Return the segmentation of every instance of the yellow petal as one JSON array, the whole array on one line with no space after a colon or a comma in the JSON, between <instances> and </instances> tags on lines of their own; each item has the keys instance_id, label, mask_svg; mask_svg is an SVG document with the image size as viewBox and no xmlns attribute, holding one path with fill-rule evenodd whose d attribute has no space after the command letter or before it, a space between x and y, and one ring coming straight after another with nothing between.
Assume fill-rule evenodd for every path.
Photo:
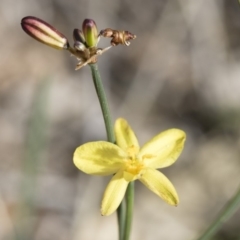
<instances>
[{"instance_id":1,"label":"yellow petal","mask_svg":"<svg viewBox=\"0 0 240 240\"><path fill-rule=\"evenodd\" d=\"M108 142L101 141L97 142L92 142L82 145L76 149L74 154L73 161L77 168L84 172L88 174L99 175L109 175L117 172L121 168L123 163L123 159L126 158L126 153L120 148L116 145Z\"/></svg>"},{"instance_id":2,"label":"yellow petal","mask_svg":"<svg viewBox=\"0 0 240 240\"><path fill-rule=\"evenodd\" d=\"M163 168L168 166L174 163L177 159L181 153L183 149L185 140L186 138L186 134L182 130L176 129L171 129L161 133L156 136L151 140L144 145L141 149L139 155L144 161L144 162L147 167L156 168Z\"/></svg>"},{"instance_id":3,"label":"yellow petal","mask_svg":"<svg viewBox=\"0 0 240 240\"><path fill-rule=\"evenodd\" d=\"M101 210L101 214L106 216L111 214L117 209L121 202L124 196L129 182L124 179L123 177L123 173L124 172L120 171L116 174L115 174L109 183L105 191L102 202Z\"/></svg>"},{"instance_id":4,"label":"yellow petal","mask_svg":"<svg viewBox=\"0 0 240 240\"><path fill-rule=\"evenodd\" d=\"M134 148L134 150L137 154L139 150L139 144L137 139L133 131L126 120L122 118L120 118L116 120L115 125L115 129L114 127L115 132L116 140L117 145L125 151L126 151L130 148Z\"/></svg>"},{"instance_id":5,"label":"yellow petal","mask_svg":"<svg viewBox=\"0 0 240 240\"><path fill-rule=\"evenodd\" d=\"M175 206L179 203L179 199L176 191L174 187L167 177L157 170L153 169L146 169L145 173L143 174L139 180L147 187L156 194L164 200L169 204L171 205L175 205Z\"/></svg>"}]
</instances>

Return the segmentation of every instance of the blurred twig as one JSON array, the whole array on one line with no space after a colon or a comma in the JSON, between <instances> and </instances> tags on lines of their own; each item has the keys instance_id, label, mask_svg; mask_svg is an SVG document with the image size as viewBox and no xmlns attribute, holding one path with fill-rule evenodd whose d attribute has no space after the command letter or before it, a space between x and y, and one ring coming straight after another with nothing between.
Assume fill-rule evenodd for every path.
<instances>
[{"instance_id":1,"label":"blurred twig","mask_svg":"<svg viewBox=\"0 0 240 240\"><path fill-rule=\"evenodd\" d=\"M223 224L224 223L234 214L239 207L240 203L240 187L239 189L235 195L233 197L225 206L222 210L219 215L216 219L203 234L202 236L197 239L198 240L208 240L212 239L213 235L220 229Z\"/></svg>"}]
</instances>

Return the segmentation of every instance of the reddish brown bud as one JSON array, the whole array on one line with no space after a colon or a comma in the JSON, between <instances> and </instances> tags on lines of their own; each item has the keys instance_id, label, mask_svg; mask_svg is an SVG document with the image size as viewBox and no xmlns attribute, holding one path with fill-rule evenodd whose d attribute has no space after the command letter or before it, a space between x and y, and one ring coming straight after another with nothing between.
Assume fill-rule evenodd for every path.
<instances>
[{"instance_id":1,"label":"reddish brown bud","mask_svg":"<svg viewBox=\"0 0 240 240\"><path fill-rule=\"evenodd\" d=\"M82 31L78 29L74 29L73 33L73 37L74 41L83 43L84 44L85 43L85 39Z\"/></svg>"},{"instance_id":2,"label":"reddish brown bud","mask_svg":"<svg viewBox=\"0 0 240 240\"><path fill-rule=\"evenodd\" d=\"M69 45L68 41L65 36L52 26L47 23L44 21L38 18L30 16L23 18L21 22L21 25L24 31L29 35L38 41L57 49L66 49L70 46Z\"/></svg>"}]
</instances>

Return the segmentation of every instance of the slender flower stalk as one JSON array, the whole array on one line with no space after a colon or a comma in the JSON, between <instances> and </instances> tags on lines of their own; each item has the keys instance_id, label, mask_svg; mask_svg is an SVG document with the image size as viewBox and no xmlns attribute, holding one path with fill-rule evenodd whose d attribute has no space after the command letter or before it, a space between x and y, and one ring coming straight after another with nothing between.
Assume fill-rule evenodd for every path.
<instances>
[{"instance_id":1,"label":"slender flower stalk","mask_svg":"<svg viewBox=\"0 0 240 240\"><path fill-rule=\"evenodd\" d=\"M89 64L90 68L91 68L92 76L95 88L101 107L105 125L106 130L107 134L107 138L109 142L115 144L115 137L112 125L110 112L108 104L107 99L102 82L100 74L98 70L98 67L96 63L94 64ZM125 240L125 238L122 238L127 234L125 233L126 215L125 202L123 199L123 201L118 208L117 213L118 220L119 234L119 240ZM132 214L132 211L131 213L129 209L128 212L129 218ZM128 226L128 230L130 233L130 229ZM131 217L129 220L132 219ZM130 224L127 225L130 226Z\"/></svg>"},{"instance_id":2,"label":"slender flower stalk","mask_svg":"<svg viewBox=\"0 0 240 240\"><path fill-rule=\"evenodd\" d=\"M124 198L117 210L118 227L119 240L124 240L126 220L126 203L125 198Z\"/></svg>"},{"instance_id":3,"label":"slender flower stalk","mask_svg":"<svg viewBox=\"0 0 240 240\"><path fill-rule=\"evenodd\" d=\"M106 96L104 89L99 72L97 64L91 64L88 66L90 66L92 74L92 76L94 84L101 107L105 125L107 134L107 138L109 142L114 143L115 143L115 138L112 125L110 112Z\"/></svg>"},{"instance_id":4,"label":"slender flower stalk","mask_svg":"<svg viewBox=\"0 0 240 240\"><path fill-rule=\"evenodd\" d=\"M130 238L131 229L132 223L133 214L134 200L134 182L130 182L127 189L126 194L126 206L127 204L126 215L125 228L124 235L123 239L125 240L129 240Z\"/></svg>"}]
</instances>

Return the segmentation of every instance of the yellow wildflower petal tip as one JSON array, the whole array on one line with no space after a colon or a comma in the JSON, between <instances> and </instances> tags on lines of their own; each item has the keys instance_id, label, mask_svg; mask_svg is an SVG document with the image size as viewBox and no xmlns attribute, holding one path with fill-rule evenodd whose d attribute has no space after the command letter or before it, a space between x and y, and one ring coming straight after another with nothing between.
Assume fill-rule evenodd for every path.
<instances>
[{"instance_id":1,"label":"yellow wildflower petal tip","mask_svg":"<svg viewBox=\"0 0 240 240\"><path fill-rule=\"evenodd\" d=\"M126 120L122 118L120 118L116 120L114 129L115 131L116 141L118 146L124 150L126 151L130 148L134 147L137 154L139 150L139 144L135 134L130 126Z\"/></svg>"},{"instance_id":2,"label":"yellow wildflower petal tip","mask_svg":"<svg viewBox=\"0 0 240 240\"><path fill-rule=\"evenodd\" d=\"M123 173L124 172L120 171L118 173L113 176L106 189L104 193L103 200L102 199L101 213L102 215L107 216L113 213L117 209L121 202L124 196L129 182L126 181L123 177Z\"/></svg>"},{"instance_id":3,"label":"yellow wildflower petal tip","mask_svg":"<svg viewBox=\"0 0 240 240\"><path fill-rule=\"evenodd\" d=\"M160 197L169 204L175 206L177 206L179 202L179 198L177 193L174 187L167 177L163 174L157 170L153 169L147 169L144 174L143 174L139 180L148 188Z\"/></svg>"},{"instance_id":4,"label":"yellow wildflower petal tip","mask_svg":"<svg viewBox=\"0 0 240 240\"><path fill-rule=\"evenodd\" d=\"M140 151L139 155L143 158L145 163L148 167L155 168L162 168L167 167L171 165L177 160L181 153L184 147L185 139L186 141L186 136L185 132L179 129L169 129L159 134L152 139L143 146Z\"/></svg>"}]
</instances>

